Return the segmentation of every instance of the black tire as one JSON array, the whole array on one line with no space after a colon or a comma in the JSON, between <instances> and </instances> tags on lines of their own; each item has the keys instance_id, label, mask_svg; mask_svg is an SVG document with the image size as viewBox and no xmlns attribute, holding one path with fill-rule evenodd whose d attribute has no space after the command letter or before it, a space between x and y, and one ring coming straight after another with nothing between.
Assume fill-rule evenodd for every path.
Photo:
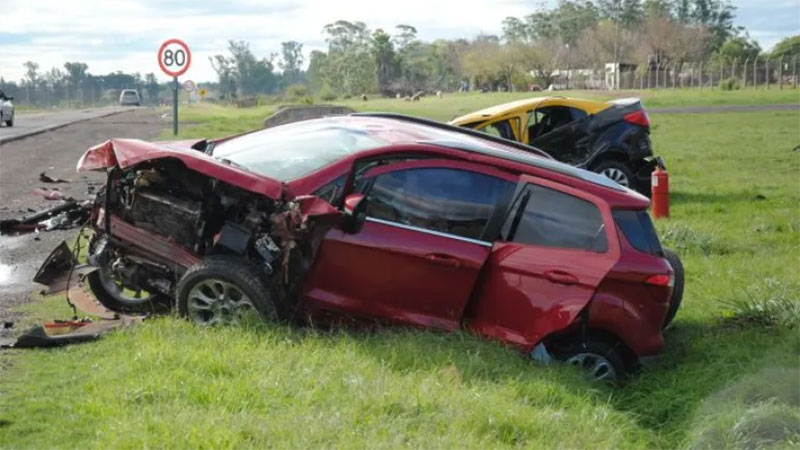
<instances>
[{"instance_id":1,"label":"black tire","mask_svg":"<svg viewBox=\"0 0 800 450\"><path fill-rule=\"evenodd\" d=\"M168 297L158 294L148 294L140 299L136 299L127 295L115 286L112 275L108 273L107 269L100 268L87 276L87 281L92 292L97 300L105 307L115 312L123 314L141 314L155 312L160 312L168 309L170 302Z\"/></svg>"},{"instance_id":2,"label":"black tire","mask_svg":"<svg viewBox=\"0 0 800 450\"><path fill-rule=\"evenodd\" d=\"M565 348L560 348L554 351L554 357L566 363L577 367L593 380L612 383L619 383L627 379L628 373L619 344L615 345L610 344L606 340L589 337L586 343L575 343ZM602 363L593 374L592 370L597 367L591 362L593 358Z\"/></svg>"},{"instance_id":3,"label":"black tire","mask_svg":"<svg viewBox=\"0 0 800 450\"><path fill-rule=\"evenodd\" d=\"M6 125L9 127L13 127L14 125L14 116L12 115L11 119L10 119L6 121Z\"/></svg>"},{"instance_id":4,"label":"black tire","mask_svg":"<svg viewBox=\"0 0 800 450\"><path fill-rule=\"evenodd\" d=\"M669 249L664 249L664 254L665 258L673 268L675 277L673 291L670 301L669 307L663 324L662 329L666 329L670 324L674 318L681 304L684 290L684 269L681 261L678 255L673 251Z\"/></svg>"},{"instance_id":5,"label":"black tire","mask_svg":"<svg viewBox=\"0 0 800 450\"><path fill-rule=\"evenodd\" d=\"M632 172L628 166L623 162L615 160L605 160L596 165L591 170L602 175L603 175L624 186L634 189L635 181Z\"/></svg>"},{"instance_id":6,"label":"black tire","mask_svg":"<svg viewBox=\"0 0 800 450\"><path fill-rule=\"evenodd\" d=\"M176 291L176 297L180 314L198 323L210 324L236 321L230 310L241 311L238 306L228 307L230 299L239 306L248 301L260 317L266 320L274 320L278 318L277 309L263 273L251 263L241 257L225 256L210 256L190 268L179 281ZM208 311L197 309L198 299L207 287L211 291ZM214 287L218 283L225 292L214 298L215 291L208 286ZM237 289L243 297L235 298L234 294Z\"/></svg>"}]
</instances>

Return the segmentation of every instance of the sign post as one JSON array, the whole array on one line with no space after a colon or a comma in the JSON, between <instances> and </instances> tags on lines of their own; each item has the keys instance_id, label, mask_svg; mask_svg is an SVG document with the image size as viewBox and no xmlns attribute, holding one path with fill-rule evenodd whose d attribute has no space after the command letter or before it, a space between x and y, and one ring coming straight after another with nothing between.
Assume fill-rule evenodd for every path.
<instances>
[{"instance_id":1,"label":"sign post","mask_svg":"<svg viewBox=\"0 0 800 450\"><path fill-rule=\"evenodd\" d=\"M178 132L178 94L180 87L178 77L187 71L191 62L191 53L186 43L178 39L169 39L162 44L158 53L158 60L160 68L164 73L173 78L173 132L176 136Z\"/></svg>"}]
</instances>

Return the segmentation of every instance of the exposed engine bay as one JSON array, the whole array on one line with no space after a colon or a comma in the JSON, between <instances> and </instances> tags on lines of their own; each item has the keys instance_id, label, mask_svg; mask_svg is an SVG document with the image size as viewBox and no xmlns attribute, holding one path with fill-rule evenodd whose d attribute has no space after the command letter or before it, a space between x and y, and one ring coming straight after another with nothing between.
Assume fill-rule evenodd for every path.
<instances>
[{"instance_id":1,"label":"exposed engine bay","mask_svg":"<svg viewBox=\"0 0 800 450\"><path fill-rule=\"evenodd\" d=\"M271 292L272 303L280 303L280 313L291 313L296 302L296 292L313 256L316 245L312 237L322 235L314 226L325 226L320 222L310 223L300 210L304 200L320 201L314 197L299 198L295 201L274 200L188 169L181 161L174 159L157 159L124 169L116 167L108 171L107 188L100 191L93 206L91 221L94 232L89 244L89 263L98 268L99 278L89 284L100 302L112 309L127 312L141 312L174 306L177 284L189 268L211 255L226 255L239 258L251 265ZM129 303L107 296L108 292L128 292L133 300ZM138 303L134 300L144 298L149 301Z\"/></svg>"}]
</instances>

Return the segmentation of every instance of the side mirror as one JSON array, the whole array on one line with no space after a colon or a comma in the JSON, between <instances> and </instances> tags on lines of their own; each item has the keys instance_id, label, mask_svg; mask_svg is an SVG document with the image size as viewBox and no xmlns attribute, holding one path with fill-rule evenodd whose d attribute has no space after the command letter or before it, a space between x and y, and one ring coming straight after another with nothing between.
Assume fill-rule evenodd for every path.
<instances>
[{"instance_id":1,"label":"side mirror","mask_svg":"<svg viewBox=\"0 0 800 450\"><path fill-rule=\"evenodd\" d=\"M344 199L344 204L343 217L340 225L341 229L347 233L354 234L360 231L361 228L366 219L367 200L365 195L361 194L351 194Z\"/></svg>"}]
</instances>

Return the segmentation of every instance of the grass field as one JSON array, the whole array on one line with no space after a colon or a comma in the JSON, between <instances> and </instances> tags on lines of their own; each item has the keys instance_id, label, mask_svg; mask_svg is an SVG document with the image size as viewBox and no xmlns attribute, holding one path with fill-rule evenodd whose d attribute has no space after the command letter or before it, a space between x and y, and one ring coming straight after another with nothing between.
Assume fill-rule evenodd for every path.
<instances>
[{"instance_id":1,"label":"grass field","mask_svg":"<svg viewBox=\"0 0 800 450\"><path fill-rule=\"evenodd\" d=\"M168 316L94 343L55 350L5 352L0 360L0 446L9 448L76 447L86 448L187 447L504 448L754 448L760 443L776 448L800 447L800 311L800 150L800 115L796 111L651 115L655 151L667 159L672 189L672 218L657 224L664 243L680 252L687 274L684 305L667 334L665 355L621 389L587 383L567 367L538 365L512 350L467 335L392 329L372 333L328 332L267 324L205 329ZM245 110L205 107L186 110L182 117L199 125L184 129L183 136L217 136L258 126L269 108ZM414 104L392 101L369 101L369 108L419 114L441 119L485 105L482 96L430 98ZM57 300L43 300L24 307L32 319L69 314ZM668 105L682 104L683 91L674 99L658 93L653 99ZM757 305L746 318L738 315L744 305ZM787 318L780 324L767 323L775 315ZM512 98L492 93L494 103ZM773 102L740 98L754 104Z\"/></svg>"}]
</instances>

